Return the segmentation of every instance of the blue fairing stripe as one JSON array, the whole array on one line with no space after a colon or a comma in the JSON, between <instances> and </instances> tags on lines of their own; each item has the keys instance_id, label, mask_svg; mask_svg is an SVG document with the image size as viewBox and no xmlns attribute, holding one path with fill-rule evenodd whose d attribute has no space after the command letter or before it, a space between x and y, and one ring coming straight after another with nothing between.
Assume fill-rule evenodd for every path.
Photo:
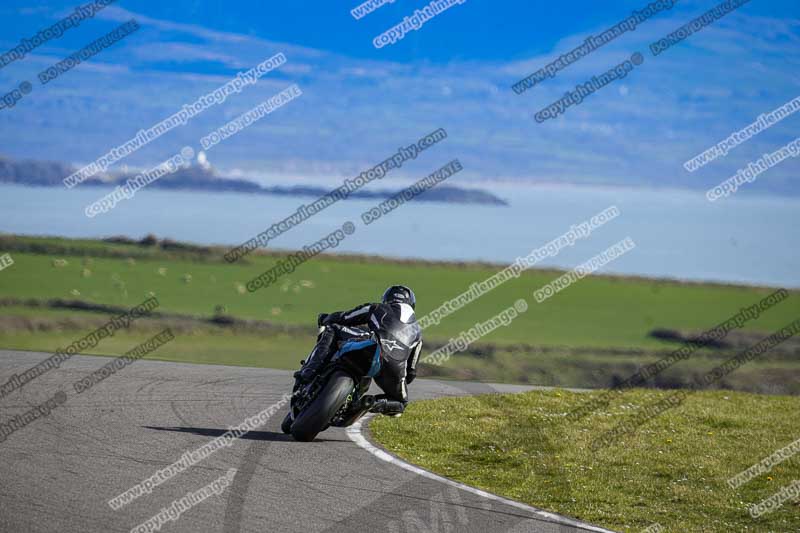
<instances>
[{"instance_id":1,"label":"blue fairing stripe","mask_svg":"<svg viewBox=\"0 0 800 533\"><path fill-rule=\"evenodd\" d=\"M371 378L376 376L380 370L380 345L376 343L376 347L371 367L367 374L367 376Z\"/></svg>"},{"instance_id":2,"label":"blue fairing stripe","mask_svg":"<svg viewBox=\"0 0 800 533\"><path fill-rule=\"evenodd\" d=\"M376 344L374 340L370 339L362 341L354 341L346 342L340 349L338 355L340 355L352 351L360 349Z\"/></svg>"},{"instance_id":3,"label":"blue fairing stripe","mask_svg":"<svg viewBox=\"0 0 800 533\"><path fill-rule=\"evenodd\" d=\"M348 352L361 349L373 345L377 346L376 347L371 366L367 374L367 377L374 377L380 370L380 345L373 340L369 339L369 340L354 342L347 342L341 347L334 358L335 359Z\"/></svg>"}]
</instances>

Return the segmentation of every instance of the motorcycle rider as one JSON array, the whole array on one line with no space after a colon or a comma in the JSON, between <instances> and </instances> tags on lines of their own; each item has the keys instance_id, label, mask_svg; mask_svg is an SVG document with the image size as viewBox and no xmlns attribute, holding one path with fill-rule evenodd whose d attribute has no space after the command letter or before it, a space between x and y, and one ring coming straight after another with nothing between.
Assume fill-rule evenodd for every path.
<instances>
[{"instance_id":1,"label":"motorcycle rider","mask_svg":"<svg viewBox=\"0 0 800 533\"><path fill-rule=\"evenodd\" d=\"M401 285L390 286L384 293L381 303L366 303L347 311L318 315L318 326L323 327L316 344L302 368L293 375L301 383L308 383L328 361L342 342L370 339L370 331L377 336L381 346L381 369L374 379L385 394L376 396L376 400L390 401L384 414L391 416L400 416L408 402L407 386L416 378L416 368L422 344L421 331L414 314L416 300L412 289Z\"/></svg>"}]
</instances>

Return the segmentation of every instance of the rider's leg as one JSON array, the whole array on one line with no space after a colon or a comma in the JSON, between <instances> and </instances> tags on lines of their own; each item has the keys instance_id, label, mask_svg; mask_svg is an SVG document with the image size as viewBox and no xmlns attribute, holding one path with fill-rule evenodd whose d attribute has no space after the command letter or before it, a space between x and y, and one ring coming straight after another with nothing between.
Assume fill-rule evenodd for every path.
<instances>
[{"instance_id":1,"label":"rider's leg","mask_svg":"<svg viewBox=\"0 0 800 533\"><path fill-rule=\"evenodd\" d=\"M406 370L405 362L400 363L394 362L388 362L383 360L381 370L375 378L376 384L383 390L385 394L375 396L377 400L385 399L393 402L393 408L382 412L386 415L397 417L401 415L408 403L408 396L405 378Z\"/></svg>"},{"instance_id":2,"label":"rider's leg","mask_svg":"<svg viewBox=\"0 0 800 533\"><path fill-rule=\"evenodd\" d=\"M304 383L310 381L329 359L332 354L334 346L336 342L336 332L334 328L330 327L325 327L318 337L317 343L301 369L295 373L295 377L300 379Z\"/></svg>"}]
</instances>

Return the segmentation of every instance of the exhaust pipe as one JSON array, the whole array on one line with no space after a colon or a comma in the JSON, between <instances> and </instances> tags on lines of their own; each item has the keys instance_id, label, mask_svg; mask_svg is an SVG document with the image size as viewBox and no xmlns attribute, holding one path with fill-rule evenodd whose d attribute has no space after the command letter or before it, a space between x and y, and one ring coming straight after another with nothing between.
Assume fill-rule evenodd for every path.
<instances>
[{"instance_id":1,"label":"exhaust pipe","mask_svg":"<svg viewBox=\"0 0 800 533\"><path fill-rule=\"evenodd\" d=\"M355 407L350 416L343 420L342 426L350 426L367 413L375 404L375 397L372 395L364 395L360 400L359 404Z\"/></svg>"}]
</instances>

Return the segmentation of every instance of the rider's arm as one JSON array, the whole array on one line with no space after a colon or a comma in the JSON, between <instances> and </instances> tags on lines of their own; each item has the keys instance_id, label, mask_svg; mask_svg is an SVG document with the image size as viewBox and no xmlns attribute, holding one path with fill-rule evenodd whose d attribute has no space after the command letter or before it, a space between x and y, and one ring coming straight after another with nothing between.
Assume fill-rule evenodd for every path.
<instances>
[{"instance_id":1,"label":"rider's arm","mask_svg":"<svg viewBox=\"0 0 800 533\"><path fill-rule=\"evenodd\" d=\"M354 326L363 325L367 323L372 312L373 308L373 304L365 303L350 310L332 313L328 315L323 321L323 325L337 324L347 326Z\"/></svg>"},{"instance_id":2,"label":"rider's arm","mask_svg":"<svg viewBox=\"0 0 800 533\"><path fill-rule=\"evenodd\" d=\"M357 341L371 339L371 334L368 329L360 328L353 328L337 324L332 326L337 329L339 337L349 340L353 340Z\"/></svg>"}]
</instances>

